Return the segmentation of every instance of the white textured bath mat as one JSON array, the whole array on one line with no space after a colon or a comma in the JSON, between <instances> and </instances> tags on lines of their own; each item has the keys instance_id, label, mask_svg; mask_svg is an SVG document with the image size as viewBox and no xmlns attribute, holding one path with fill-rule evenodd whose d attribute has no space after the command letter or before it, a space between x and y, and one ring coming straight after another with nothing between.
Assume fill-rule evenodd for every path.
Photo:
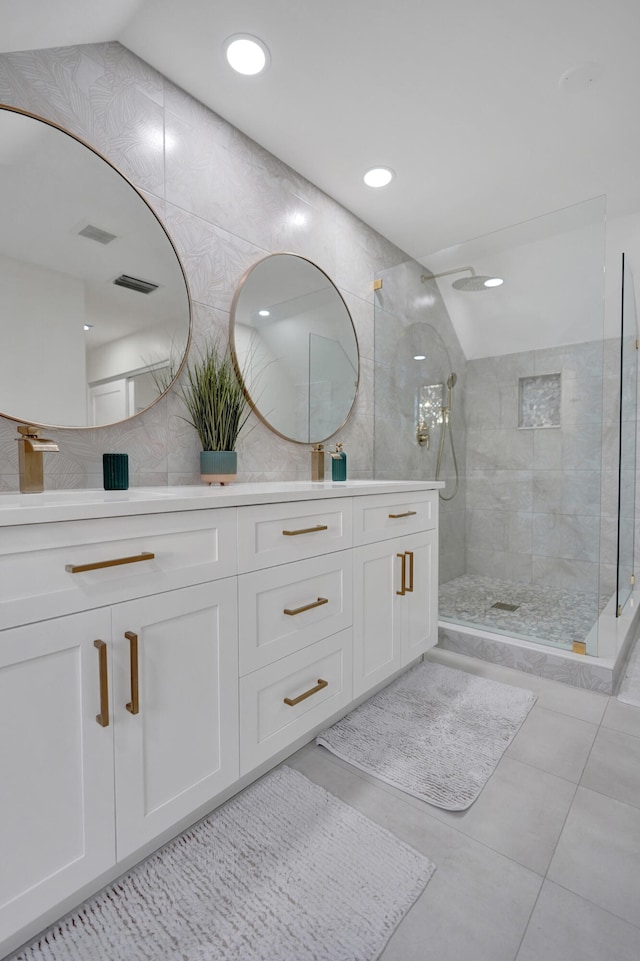
<instances>
[{"instance_id":1,"label":"white textured bath mat","mask_svg":"<svg viewBox=\"0 0 640 961\"><path fill-rule=\"evenodd\" d=\"M133 870L19 955L20 961L330 961L371 961L379 957L396 926L427 884L436 867L428 859L297 772L285 767L271 772Z\"/></svg>"},{"instance_id":2,"label":"white textured bath mat","mask_svg":"<svg viewBox=\"0 0 640 961\"><path fill-rule=\"evenodd\" d=\"M536 695L527 690L478 677L466 672L425 661L410 670L317 737L317 742L353 765L406 792L441 808L458 811L467 809L478 796L536 700Z\"/></svg>"}]
</instances>

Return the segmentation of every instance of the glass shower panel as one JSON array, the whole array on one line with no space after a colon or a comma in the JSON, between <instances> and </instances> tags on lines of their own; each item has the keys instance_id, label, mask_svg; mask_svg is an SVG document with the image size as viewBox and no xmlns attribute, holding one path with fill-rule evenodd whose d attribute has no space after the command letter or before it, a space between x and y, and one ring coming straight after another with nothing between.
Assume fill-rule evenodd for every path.
<instances>
[{"instance_id":1,"label":"glass shower panel","mask_svg":"<svg viewBox=\"0 0 640 961\"><path fill-rule=\"evenodd\" d=\"M637 362L638 327L633 277L624 253L622 259L621 335L620 356L620 423L617 568L617 616L621 615L623 609L633 590L634 578L635 483L636 467L637 383L638 379Z\"/></svg>"}]
</instances>

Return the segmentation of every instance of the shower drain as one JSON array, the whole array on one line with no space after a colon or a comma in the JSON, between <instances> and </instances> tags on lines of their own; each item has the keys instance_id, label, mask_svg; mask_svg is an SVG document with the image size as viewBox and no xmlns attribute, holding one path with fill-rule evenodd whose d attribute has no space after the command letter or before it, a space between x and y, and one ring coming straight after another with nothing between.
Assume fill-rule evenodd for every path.
<instances>
[{"instance_id":1,"label":"shower drain","mask_svg":"<svg viewBox=\"0 0 640 961\"><path fill-rule=\"evenodd\" d=\"M492 608L504 611L513 612L518 609L519 605L516 605L503 602L497 602L492 605Z\"/></svg>"}]
</instances>

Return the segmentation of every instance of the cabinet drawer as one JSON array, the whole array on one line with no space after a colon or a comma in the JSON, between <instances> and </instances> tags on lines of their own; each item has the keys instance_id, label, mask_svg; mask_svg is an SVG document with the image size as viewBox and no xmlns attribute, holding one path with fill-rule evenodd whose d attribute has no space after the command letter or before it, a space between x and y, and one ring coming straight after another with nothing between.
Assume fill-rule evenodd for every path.
<instances>
[{"instance_id":1,"label":"cabinet drawer","mask_svg":"<svg viewBox=\"0 0 640 961\"><path fill-rule=\"evenodd\" d=\"M348 629L341 633L320 641L308 648L240 679L240 732L241 776L326 720L352 700L352 631ZM286 699L297 703L287 704Z\"/></svg>"},{"instance_id":2,"label":"cabinet drawer","mask_svg":"<svg viewBox=\"0 0 640 961\"><path fill-rule=\"evenodd\" d=\"M438 515L438 491L399 493L354 498L353 535L354 545L362 545L398 536L437 528Z\"/></svg>"},{"instance_id":3,"label":"cabinet drawer","mask_svg":"<svg viewBox=\"0 0 640 961\"><path fill-rule=\"evenodd\" d=\"M237 569L235 530L236 509L191 511L109 518L88 519L6 528L0 545L0 581L3 586L0 604L0 627L44 619L207 581L235 574ZM134 559L124 563L110 564L123 559Z\"/></svg>"},{"instance_id":4,"label":"cabinet drawer","mask_svg":"<svg viewBox=\"0 0 640 961\"><path fill-rule=\"evenodd\" d=\"M351 500L344 497L330 500L262 505L252 507L240 508L238 514L238 534L239 568L241 573L298 560L352 547Z\"/></svg>"},{"instance_id":5,"label":"cabinet drawer","mask_svg":"<svg viewBox=\"0 0 640 961\"><path fill-rule=\"evenodd\" d=\"M349 627L352 621L352 557L350 551L342 551L290 564L241 575L239 584L240 675L245 674L301 649L323 638Z\"/></svg>"}]
</instances>

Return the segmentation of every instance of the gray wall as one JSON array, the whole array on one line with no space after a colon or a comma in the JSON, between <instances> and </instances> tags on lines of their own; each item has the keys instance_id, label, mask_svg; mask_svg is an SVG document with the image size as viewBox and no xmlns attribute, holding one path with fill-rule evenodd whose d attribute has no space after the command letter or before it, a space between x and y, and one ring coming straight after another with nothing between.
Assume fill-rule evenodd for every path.
<instances>
[{"instance_id":1,"label":"gray wall","mask_svg":"<svg viewBox=\"0 0 640 961\"><path fill-rule=\"evenodd\" d=\"M404 260L408 257L306 180L116 43L0 55L0 101L54 121L82 138L112 162L142 192L163 221L183 261L193 301L195 343L212 327L226 332L233 293L245 270L266 254L281 251L297 252L316 262L335 281L352 312L361 351L361 383L355 413L339 437L346 445L350 477L373 476L374 275ZM128 452L133 485L198 483L198 444L196 433L180 419L180 406L174 393L131 421L107 429L48 432L59 442L61 453L46 455L46 482L49 487L101 487L101 454L107 450ZM284 441L256 422L238 446L240 479L294 479L310 477L309 447ZM0 417L0 490L15 490L18 486L15 424ZM293 225L293 214L304 212L304 225Z\"/></svg>"},{"instance_id":2,"label":"gray wall","mask_svg":"<svg viewBox=\"0 0 640 961\"><path fill-rule=\"evenodd\" d=\"M584 344L469 361L467 365L467 572L562 588L609 593L615 589L615 538L618 384L616 375L617 343L590 342ZM556 373L561 375L560 427L518 429L520 377Z\"/></svg>"}]
</instances>

